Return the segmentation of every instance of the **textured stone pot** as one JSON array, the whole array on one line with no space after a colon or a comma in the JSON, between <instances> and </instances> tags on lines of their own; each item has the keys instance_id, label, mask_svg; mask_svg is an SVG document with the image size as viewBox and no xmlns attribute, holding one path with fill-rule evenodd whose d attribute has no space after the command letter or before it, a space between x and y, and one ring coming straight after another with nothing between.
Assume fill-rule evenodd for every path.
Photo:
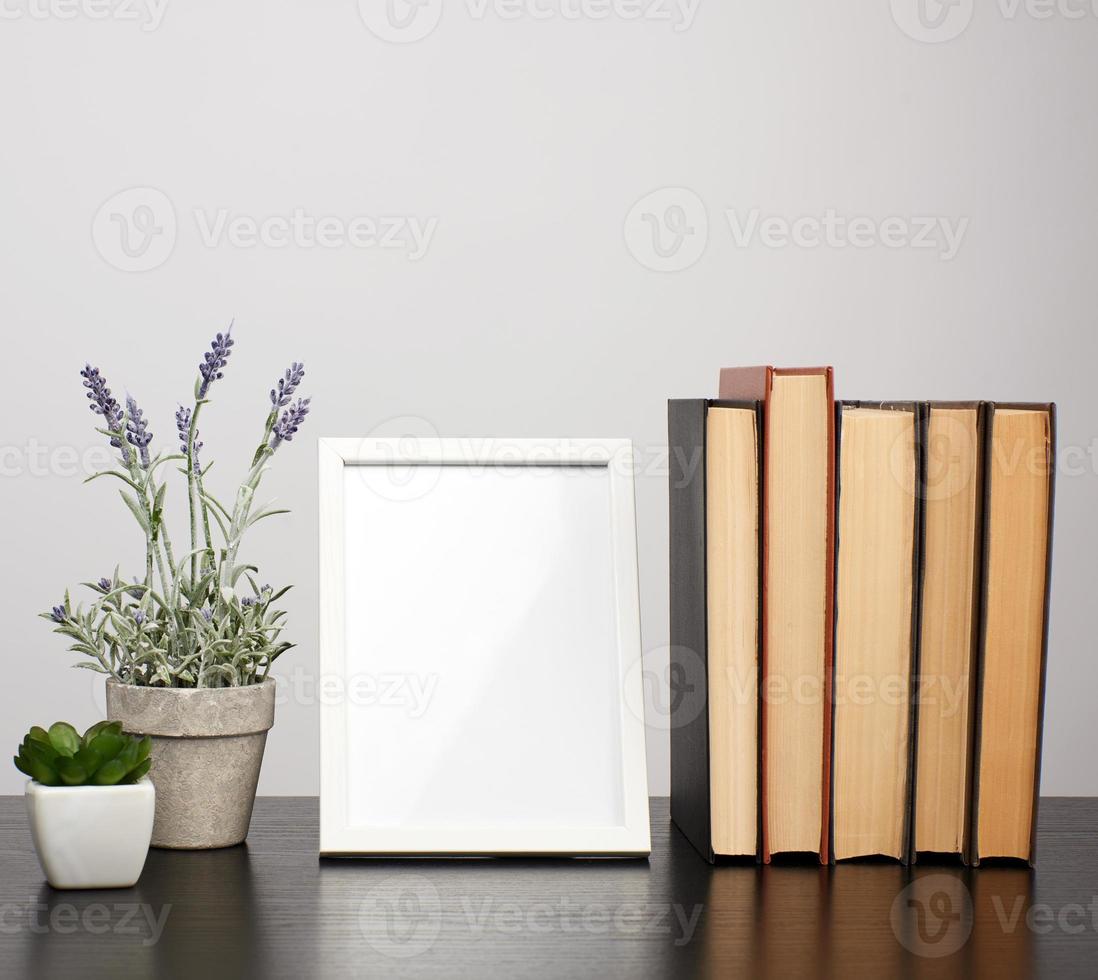
<instances>
[{"instance_id":1,"label":"textured stone pot","mask_svg":"<svg viewBox=\"0 0 1098 980\"><path fill-rule=\"evenodd\" d=\"M108 719L122 722L125 732L153 737L151 778L155 786L156 801L152 843L154 847L180 849L207 849L239 845L247 836L268 731L274 723L275 684L272 679L249 687L210 689L166 689L124 685L112 679L107 681L106 698Z\"/></svg>"}]
</instances>

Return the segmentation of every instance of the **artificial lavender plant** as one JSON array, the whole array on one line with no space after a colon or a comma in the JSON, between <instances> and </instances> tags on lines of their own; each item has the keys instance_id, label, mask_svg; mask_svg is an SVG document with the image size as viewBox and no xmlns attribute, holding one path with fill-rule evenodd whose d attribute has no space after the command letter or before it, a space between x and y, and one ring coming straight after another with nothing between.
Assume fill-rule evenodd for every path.
<instances>
[{"instance_id":1,"label":"artificial lavender plant","mask_svg":"<svg viewBox=\"0 0 1098 980\"><path fill-rule=\"evenodd\" d=\"M216 335L198 368L193 404L179 407L175 419L179 451L171 454L151 453L153 434L138 402L129 395L121 406L98 368L87 365L81 374L91 410L103 421L99 430L119 453L116 467L94 475L88 480L110 475L124 484L120 495L145 535L145 575L136 581L115 575L84 584L97 596L89 606L73 605L69 594L42 616L54 624L54 630L72 640L71 650L90 658L75 665L112 676L122 683L148 686L198 688L251 685L264 680L274 660L293 645L279 639L286 614L273 606L286 591L256 584L256 566L240 563L239 550L244 533L261 519L287 511L255 506L255 495L272 456L297 433L309 412L310 399L294 397L305 375L304 366L294 361L270 392L270 405L261 439L230 509L210 494L204 485L211 465L200 458L199 417L216 382L221 380L235 345L230 329ZM181 556L174 550L164 518L167 485L161 466L175 461L186 483L190 532L189 547Z\"/></svg>"}]
</instances>

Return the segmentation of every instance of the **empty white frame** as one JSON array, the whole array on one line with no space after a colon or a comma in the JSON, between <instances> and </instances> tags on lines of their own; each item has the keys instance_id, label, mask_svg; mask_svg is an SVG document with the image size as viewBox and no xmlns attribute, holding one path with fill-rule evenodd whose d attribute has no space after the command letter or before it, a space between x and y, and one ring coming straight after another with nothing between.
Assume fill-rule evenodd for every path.
<instances>
[{"instance_id":1,"label":"empty white frame","mask_svg":"<svg viewBox=\"0 0 1098 980\"><path fill-rule=\"evenodd\" d=\"M320 850L323 855L647 855L650 850L644 722L629 706L643 704L632 448L628 440L558 440L322 439L319 446L320 549L321 772Z\"/></svg>"}]
</instances>

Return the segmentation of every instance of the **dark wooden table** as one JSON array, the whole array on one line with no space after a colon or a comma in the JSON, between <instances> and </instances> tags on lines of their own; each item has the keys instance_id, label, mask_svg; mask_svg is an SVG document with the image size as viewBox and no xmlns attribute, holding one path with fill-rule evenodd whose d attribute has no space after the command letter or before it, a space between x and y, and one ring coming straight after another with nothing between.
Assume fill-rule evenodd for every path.
<instances>
[{"instance_id":1,"label":"dark wooden table","mask_svg":"<svg viewBox=\"0 0 1098 980\"><path fill-rule=\"evenodd\" d=\"M121 891L57 892L46 886L35 857L21 798L0 797L0 977L150 977L501 976L668 977L672 976L999 977L1098 975L1098 799L1046 799L1041 809L1039 869L988 866L974 872L954 865L922 865L911 871L887 863L853 863L834 868L705 864L669 823L667 799L653 799L653 853L648 861L592 860L398 861L317 860L317 800L272 797L258 800L248 845L223 851L188 853L152 851L138 887Z\"/></svg>"}]
</instances>

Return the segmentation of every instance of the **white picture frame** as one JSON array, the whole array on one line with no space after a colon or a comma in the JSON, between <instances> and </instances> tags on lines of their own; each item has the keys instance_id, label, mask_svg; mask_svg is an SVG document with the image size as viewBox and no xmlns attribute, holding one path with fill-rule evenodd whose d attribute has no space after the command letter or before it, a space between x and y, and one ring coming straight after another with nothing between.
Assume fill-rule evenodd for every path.
<instances>
[{"instance_id":1,"label":"white picture frame","mask_svg":"<svg viewBox=\"0 0 1098 980\"><path fill-rule=\"evenodd\" d=\"M322 856L646 856L650 851L642 671L632 443L625 439L323 439L319 443L320 644L321 700L320 852Z\"/></svg>"}]
</instances>

